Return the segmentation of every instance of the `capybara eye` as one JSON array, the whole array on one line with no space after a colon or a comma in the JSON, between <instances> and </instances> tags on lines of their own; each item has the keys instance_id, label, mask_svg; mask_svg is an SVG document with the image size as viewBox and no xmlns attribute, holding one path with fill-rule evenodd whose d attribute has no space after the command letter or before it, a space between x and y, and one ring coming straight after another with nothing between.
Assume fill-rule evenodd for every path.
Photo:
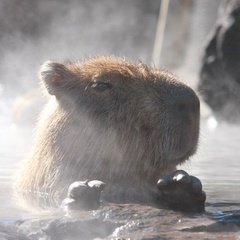
<instances>
[{"instance_id":1,"label":"capybara eye","mask_svg":"<svg viewBox=\"0 0 240 240\"><path fill-rule=\"evenodd\" d=\"M112 85L110 83L102 82L92 82L94 83L90 84L90 87L99 92L103 92L103 91L112 89Z\"/></svg>"}]
</instances>

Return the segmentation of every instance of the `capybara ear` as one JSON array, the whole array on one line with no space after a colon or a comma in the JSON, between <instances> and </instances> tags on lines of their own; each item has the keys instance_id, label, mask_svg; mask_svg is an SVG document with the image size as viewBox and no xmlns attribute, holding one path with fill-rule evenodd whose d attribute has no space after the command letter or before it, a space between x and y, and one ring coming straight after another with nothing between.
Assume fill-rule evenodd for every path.
<instances>
[{"instance_id":1,"label":"capybara ear","mask_svg":"<svg viewBox=\"0 0 240 240\"><path fill-rule=\"evenodd\" d=\"M40 74L39 72L40 77L48 91L50 95L56 95L63 90L64 86L66 86L66 82L70 74L68 70L63 64L55 62L49 61L48 61L44 63L40 70Z\"/></svg>"}]
</instances>

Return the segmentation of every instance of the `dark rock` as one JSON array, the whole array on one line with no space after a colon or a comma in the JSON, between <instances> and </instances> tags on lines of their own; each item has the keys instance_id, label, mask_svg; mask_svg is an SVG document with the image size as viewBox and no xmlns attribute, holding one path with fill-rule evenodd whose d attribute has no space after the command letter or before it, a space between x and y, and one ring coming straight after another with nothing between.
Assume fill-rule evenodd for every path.
<instances>
[{"instance_id":1,"label":"dark rock","mask_svg":"<svg viewBox=\"0 0 240 240\"><path fill-rule=\"evenodd\" d=\"M50 240L88 240L98 238L104 238L111 234L119 225L119 224L98 218L74 218L65 216L61 217L40 218L24 220L16 224L16 229L23 235L27 238L19 238L15 237L21 235L8 235L14 237L8 239L10 240L14 239L27 240L43 239Z\"/></svg>"},{"instance_id":2,"label":"dark rock","mask_svg":"<svg viewBox=\"0 0 240 240\"><path fill-rule=\"evenodd\" d=\"M88 240L96 238L96 237L101 238L106 237L113 232L117 225L113 223L96 219L87 220L83 221L74 219L70 222L69 219L63 218L61 219L57 219L52 221L48 223L48 226L44 229L43 230L46 234L46 235L51 237L52 240L62 240L66 239L71 240L77 239L78 240Z\"/></svg>"},{"instance_id":3,"label":"dark rock","mask_svg":"<svg viewBox=\"0 0 240 240\"><path fill-rule=\"evenodd\" d=\"M161 239L213 239L238 239L240 227L240 210L229 210L229 207L235 207L239 208L239 204L234 205L232 204L220 203L218 204L209 204L205 213L199 214L185 213L177 212L165 209L160 209L149 206L134 204L109 204L98 210L90 212L80 211L78 217L62 216L62 213L49 213L48 215L31 217L30 219L22 220L15 223L15 225L0 225L0 239L9 240L15 239L26 240L44 239L47 240L74 240L100 239L136 239L140 240Z\"/></svg>"},{"instance_id":4,"label":"dark rock","mask_svg":"<svg viewBox=\"0 0 240 240\"><path fill-rule=\"evenodd\" d=\"M213 35L211 38L205 51L200 75L199 90L204 100L213 110L217 118L229 121L233 121L235 122L240 120L240 110L239 106L240 102L240 28L240 0L229 0L227 1L223 1L219 11L219 15Z\"/></svg>"}]
</instances>

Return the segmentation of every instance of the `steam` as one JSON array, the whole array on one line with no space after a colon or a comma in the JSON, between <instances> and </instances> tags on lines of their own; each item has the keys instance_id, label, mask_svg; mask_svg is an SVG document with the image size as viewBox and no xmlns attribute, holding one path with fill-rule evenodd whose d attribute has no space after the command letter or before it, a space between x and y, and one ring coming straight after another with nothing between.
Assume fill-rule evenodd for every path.
<instances>
[{"instance_id":1,"label":"steam","mask_svg":"<svg viewBox=\"0 0 240 240\"><path fill-rule=\"evenodd\" d=\"M41 65L45 60L52 59L61 61L68 59L81 59L85 57L106 54L113 54L123 56L136 60L140 59L145 62L150 62L154 36L157 22L157 17L159 5L159 1L132 1L124 0L120 1L114 0L103 0L100 2L92 0L86 1L71 0L70 2L60 1L36 1L26 0L20 1L15 0L13 1L1 1L0 5L1 31L0 39L1 49L0 63L1 83L1 98L14 97L38 85L37 75L36 73Z\"/></svg>"}]
</instances>

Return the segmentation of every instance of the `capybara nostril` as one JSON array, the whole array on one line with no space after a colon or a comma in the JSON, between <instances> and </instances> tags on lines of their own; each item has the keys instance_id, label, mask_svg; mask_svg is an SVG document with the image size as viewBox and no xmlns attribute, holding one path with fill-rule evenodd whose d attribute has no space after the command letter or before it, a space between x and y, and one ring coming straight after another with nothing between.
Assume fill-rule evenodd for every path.
<instances>
[{"instance_id":1,"label":"capybara nostril","mask_svg":"<svg viewBox=\"0 0 240 240\"><path fill-rule=\"evenodd\" d=\"M173 109L174 113L183 117L187 117L190 115L194 115L198 116L199 114L200 104L199 99L192 89L189 88L185 86L180 90L176 91L173 95L171 99L172 111Z\"/></svg>"}]
</instances>

